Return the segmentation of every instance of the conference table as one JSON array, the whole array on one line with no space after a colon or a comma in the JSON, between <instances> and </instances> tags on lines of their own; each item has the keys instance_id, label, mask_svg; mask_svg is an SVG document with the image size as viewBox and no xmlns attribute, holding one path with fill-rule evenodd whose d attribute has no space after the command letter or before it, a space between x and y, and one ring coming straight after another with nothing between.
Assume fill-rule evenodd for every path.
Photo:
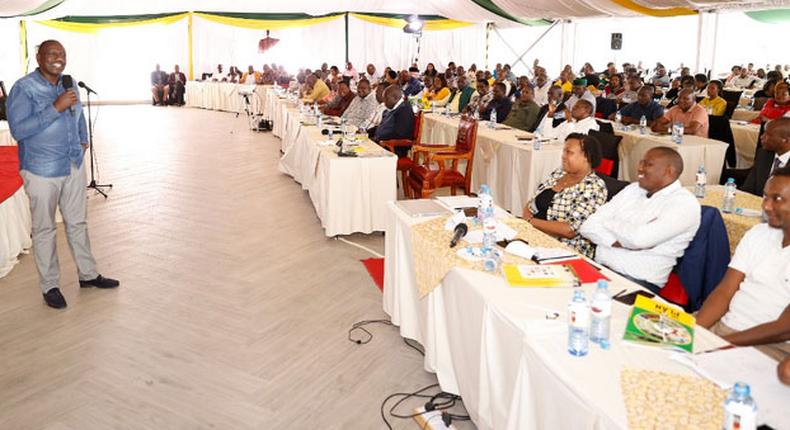
<instances>
[{"instance_id":1,"label":"conference table","mask_svg":"<svg viewBox=\"0 0 790 430\"><path fill-rule=\"evenodd\" d=\"M630 309L626 306L614 301L611 324L611 347L606 351L593 344L587 357L574 357L567 352L567 316L565 310L573 292L566 288L511 288L502 277L469 268L453 267L424 295L421 272L437 265L432 262L419 264L425 256L414 243L425 243L426 227L432 222L444 223L444 219L410 216L394 203L389 203L387 228L385 235L385 268L383 309L399 329L401 336L419 342L425 349L424 369L436 375L442 390L462 396L467 410L479 429L625 429L630 427L620 382L623 372L637 369L692 376L693 371L672 359L669 351L628 345L621 339ZM724 345L723 341L706 330L696 327L694 351L708 350ZM637 285L604 268L601 272L610 279L610 292L641 289ZM446 232L435 239L446 243L452 233ZM589 297L594 286L586 283L582 287Z\"/></svg>"},{"instance_id":2,"label":"conference table","mask_svg":"<svg viewBox=\"0 0 790 430\"><path fill-rule=\"evenodd\" d=\"M753 120L759 116L759 111L745 108L741 107L737 107L733 112L731 119L738 121L745 121L749 122Z\"/></svg>"},{"instance_id":3,"label":"conference table","mask_svg":"<svg viewBox=\"0 0 790 430\"><path fill-rule=\"evenodd\" d=\"M757 212L748 216L734 213L725 213L720 211L726 228L729 240L731 255L733 255L737 246L741 239L747 231L759 223L763 222L762 213L762 198L752 194L740 191L736 191L735 207ZM724 187L720 185L706 186L706 191L705 198L700 199L700 204L703 205L721 208L724 196ZM693 186L688 189L693 192Z\"/></svg>"},{"instance_id":4,"label":"conference table","mask_svg":"<svg viewBox=\"0 0 790 430\"><path fill-rule=\"evenodd\" d=\"M735 145L736 155L736 168L741 169L749 168L753 165L755 153L759 137L760 125L751 123L746 121L732 120L730 123Z\"/></svg>"},{"instance_id":5,"label":"conference table","mask_svg":"<svg viewBox=\"0 0 790 430\"><path fill-rule=\"evenodd\" d=\"M30 235L32 224L28 198L22 186L8 198L0 202L0 278L8 274L18 261L17 257L32 247L32 243ZM7 147L16 146L16 142L12 138L7 121L0 121L0 147ZM0 165L0 172L5 170ZM0 175L0 181L4 176Z\"/></svg>"},{"instance_id":6,"label":"conference table","mask_svg":"<svg viewBox=\"0 0 790 430\"><path fill-rule=\"evenodd\" d=\"M555 140L548 143L544 143L539 150L534 149L531 139L533 134L497 123L496 128L490 128L488 121L480 121L478 125L477 138L473 163L471 187L474 191L479 189L482 184L487 184L490 188L496 204L515 214L521 214L524 206L534 195L538 185L555 169L561 166L562 143ZM424 116L424 121L421 142L427 144L455 144L459 118L427 112Z\"/></svg>"},{"instance_id":7,"label":"conference table","mask_svg":"<svg viewBox=\"0 0 790 430\"><path fill-rule=\"evenodd\" d=\"M340 157L337 152L336 139L330 142L317 126L304 123L308 118L302 116L294 101L279 95L271 99L276 133L281 139L281 150L283 154L279 163L279 170L293 178L308 193L327 237L357 233L370 233L384 230L386 226L386 202L397 199L396 180L397 157L364 137L355 137L356 147L354 157Z\"/></svg>"},{"instance_id":8,"label":"conference table","mask_svg":"<svg viewBox=\"0 0 790 430\"><path fill-rule=\"evenodd\" d=\"M260 114L264 112L266 86L238 84L234 83L202 81L187 81L185 91L185 98L186 106L235 113L244 113L249 103L250 112L254 114Z\"/></svg>"}]
</instances>

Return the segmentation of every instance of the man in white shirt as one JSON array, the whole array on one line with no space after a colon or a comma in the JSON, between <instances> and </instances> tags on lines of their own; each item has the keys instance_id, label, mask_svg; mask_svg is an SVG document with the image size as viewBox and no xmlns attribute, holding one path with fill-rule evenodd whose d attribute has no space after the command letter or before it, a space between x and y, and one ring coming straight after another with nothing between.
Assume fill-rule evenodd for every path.
<instances>
[{"instance_id":1,"label":"man in white shirt","mask_svg":"<svg viewBox=\"0 0 790 430\"><path fill-rule=\"evenodd\" d=\"M695 235L700 223L701 213L700 205L692 193L682 187L678 179L683 170L683 160L675 150L669 147L654 147L648 151L640 162L638 170L638 183L633 183L622 190L609 202L600 207L580 228L579 233L597 245L595 260L656 293L665 285L671 271Z\"/></svg>"},{"instance_id":2,"label":"man in white shirt","mask_svg":"<svg viewBox=\"0 0 790 430\"><path fill-rule=\"evenodd\" d=\"M587 79L577 79L573 81L572 95L567 99L565 103L568 109L572 110L576 102L580 100L587 100L592 106L592 111L594 115L596 107L596 101L595 97L587 88Z\"/></svg>"},{"instance_id":3,"label":"man in white shirt","mask_svg":"<svg viewBox=\"0 0 790 430\"><path fill-rule=\"evenodd\" d=\"M739 346L761 345L758 349L780 361L790 356L790 284L790 168L786 167L775 171L773 176L766 182L762 207L768 221L752 227L740 241L724 278L706 300L697 316L697 324L708 328L731 343Z\"/></svg>"},{"instance_id":4,"label":"man in white shirt","mask_svg":"<svg viewBox=\"0 0 790 430\"><path fill-rule=\"evenodd\" d=\"M548 112L542 120L536 130L539 130L544 137L557 138L560 142L564 142L567 136L572 133L588 134L589 130L599 130L599 126L592 114L592 105L586 100L579 100L569 112L566 107L565 117L572 119L569 121L565 121L554 127L553 123L556 116L556 107L550 104Z\"/></svg>"},{"instance_id":5,"label":"man in white shirt","mask_svg":"<svg viewBox=\"0 0 790 430\"><path fill-rule=\"evenodd\" d=\"M377 71L373 64L368 64L366 68L366 72L364 76L370 83L373 88L378 84L381 79L381 75Z\"/></svg>"},{"instance_id":6,"label":"man in white shirt","mask_svg":"<svg viewBox=\"0 0 790 430\"><path fill-rule=\"evenodd\" d=\"M536 75L535 81L535 85L533 89L535 103L542 106L548 103L548 92L552 85L548 81L547 76L543 73Z\"/></svg>"},{"instance_id":7,"label":"man in white shirt","mask_svg":"<svg viewBox=\"0 0 790 430\"><path fill-rule=\"evenodd\" d=\"M357 86L357 95L340 117L346 119L348 123L357 127L366 129L370 127L373 117L376 112L378 103L375 94L371 93L371 86L369 80L361 79Z\"/></svg>"},{"instance_id":8,"label":"man in white shirt","mask_svg":"<svg viewBox=\"0 0 790 430\"><path fill-rule=\"evenodd\" d=\"M741 68L738 76L732 79L731 84L735 87L742 89L746 89L753 88L755 81L757 80L755 76L750 75L747 68Z\"/></svg>"}]
</instances>

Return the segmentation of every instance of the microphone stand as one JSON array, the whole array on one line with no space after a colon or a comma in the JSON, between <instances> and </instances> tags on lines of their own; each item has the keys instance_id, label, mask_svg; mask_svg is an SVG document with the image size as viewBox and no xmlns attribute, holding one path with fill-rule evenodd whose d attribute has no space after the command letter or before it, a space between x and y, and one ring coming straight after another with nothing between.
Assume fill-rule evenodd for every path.
<instances>
[{"instance_id":1,"label":"microphone stand","mask_svg":"<svg viewBox=\"0 0 790 430\"><path fill-rule=\"evenodd\" d=\"M87 96L88 118L89 155L90 157L90 181L86 188L93 189L107 199L108 197L107 193L102 188L112 188L113 184L96 184L94 162L95 157L93 139L93 131L91 110L90 91L86 91Z\"/></svg>"}]
</instances>

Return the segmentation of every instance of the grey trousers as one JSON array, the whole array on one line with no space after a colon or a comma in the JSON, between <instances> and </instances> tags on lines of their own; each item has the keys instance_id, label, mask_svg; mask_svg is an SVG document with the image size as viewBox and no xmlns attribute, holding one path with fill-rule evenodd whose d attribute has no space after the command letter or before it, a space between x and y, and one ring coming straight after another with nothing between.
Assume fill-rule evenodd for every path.
<instances>
[{"instance_id":1,"label":"grey trousers","mask_svg":"<svg viewBox=\"0 0 790 430\"><path fill-rule=\"evenodd\" d=\"M49 178L35 175L25 170L19 172L24 181L25 191L29 197L32 219L32 238L34 255L39 277L39 286L43 293L59 286L60 269L56 248L56 210L59 205L62 214L69 246L78 270L79 280L91 280L98 276L95 260L91 252L87 224L85 162L79 169L72 162L70 176Z\"/></svg>"}]
</instances>

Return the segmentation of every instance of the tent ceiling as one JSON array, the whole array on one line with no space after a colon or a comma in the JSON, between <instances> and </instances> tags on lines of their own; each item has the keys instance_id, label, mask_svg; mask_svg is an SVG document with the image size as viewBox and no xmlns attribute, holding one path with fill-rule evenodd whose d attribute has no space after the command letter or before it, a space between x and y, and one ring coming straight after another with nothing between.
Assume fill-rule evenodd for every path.
<instances>
[{"instance_id":1,"label":"tent ceiling","mask_svg":"<svg viewBox=\"0 0 790 430\"><path fill-rule=\"evenodd\" d=\"M151 0L0 0L0 17L34 13L40 19L68 16L131 15L201 10L221 12L290 13L297 12L319 15L340 11L353 11L383 13L413 13L427 15L439 15L452 19L472 22L491 21L503 24L514 24L507 15L523 19L544 19L649 15L660 16L690 13L695 10L722 9L770 9L790 6L790 0L739 0L733 1L705 0L534 0L402 0L395 2L388 0L337 0L327 1L305 0L291 0L287 2L276 2L261 0L173 0L167 1Z\"/></svg>"}]
</instances>

